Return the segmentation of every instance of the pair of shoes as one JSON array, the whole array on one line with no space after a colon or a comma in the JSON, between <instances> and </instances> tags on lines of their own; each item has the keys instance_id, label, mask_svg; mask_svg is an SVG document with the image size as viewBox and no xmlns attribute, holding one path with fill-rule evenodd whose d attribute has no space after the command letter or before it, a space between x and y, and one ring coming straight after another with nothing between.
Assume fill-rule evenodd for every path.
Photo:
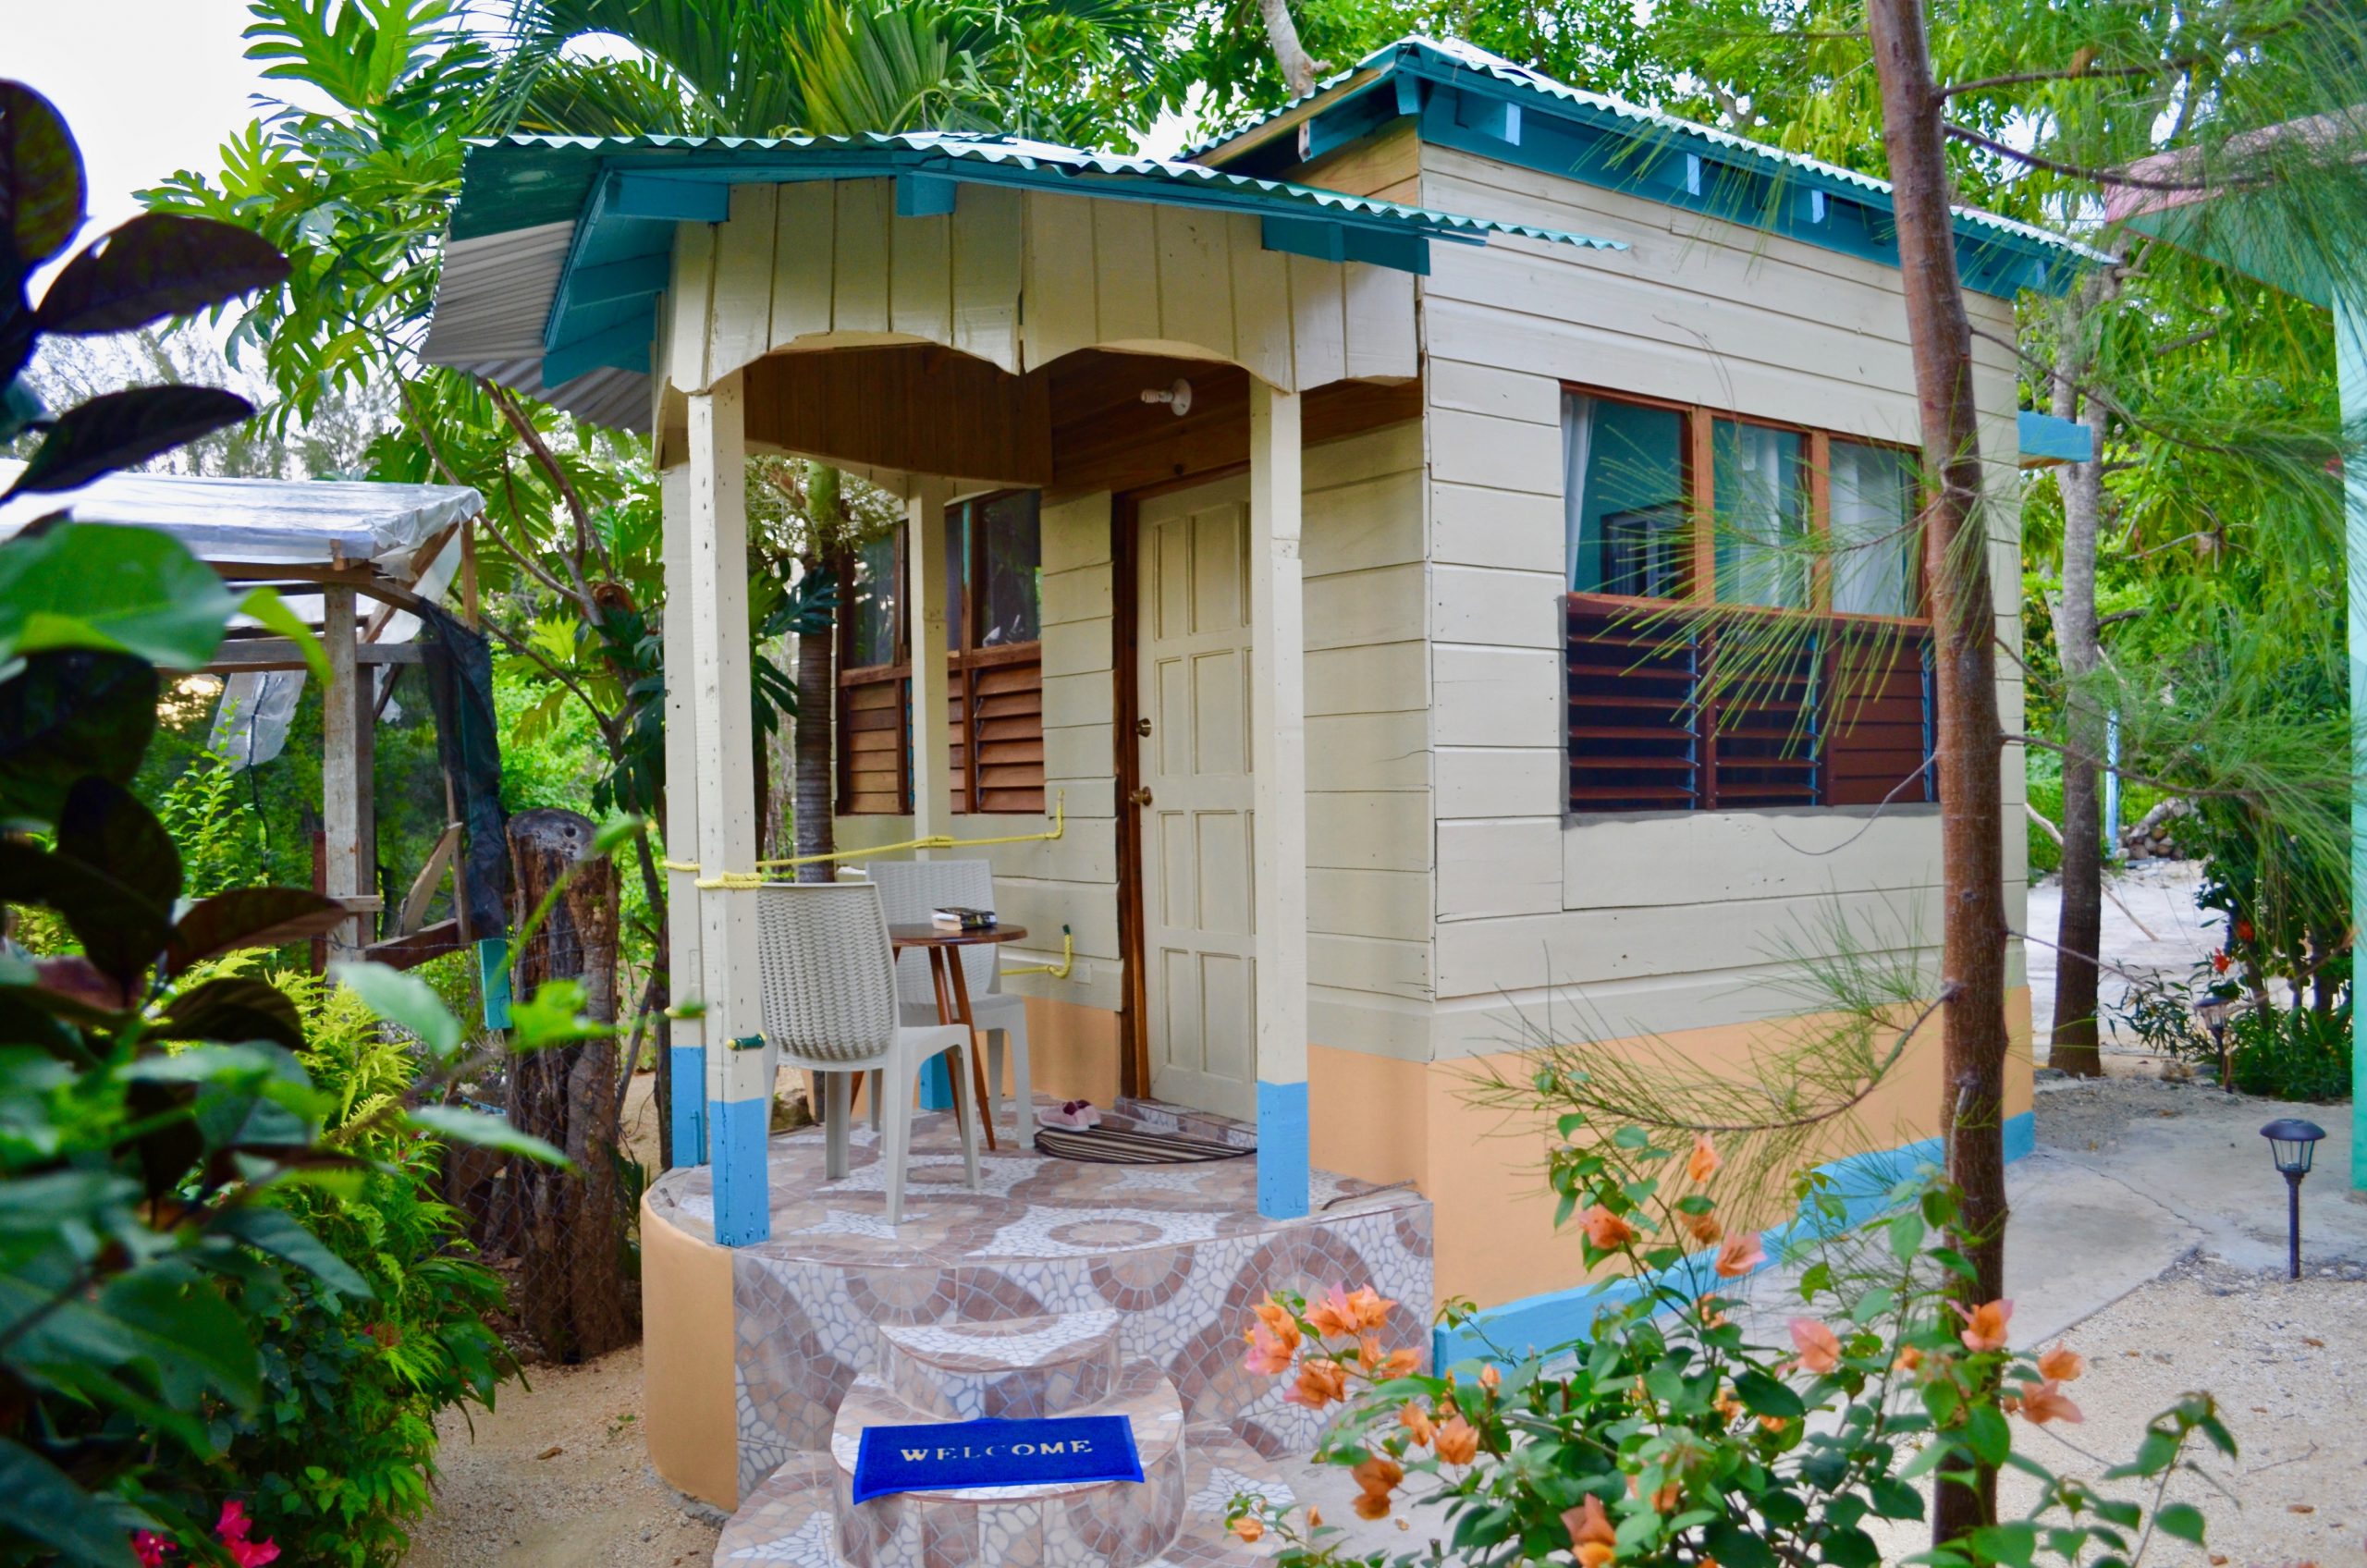
<instances>
[{"instance_id":1,"label":"pair of shoes","mask_svg":"<svg viewBox=\"0 0 2367 1568\"><path fill-rule=\"evenodd\" d=\"M1101 1114L1088 1100L1077 1099L1065 1102L1057 1108L1038 1113L1037 1120L1041 1124L1080 1131L1091 1129L1101 1122Z\"/></svg>"}]
</instances>

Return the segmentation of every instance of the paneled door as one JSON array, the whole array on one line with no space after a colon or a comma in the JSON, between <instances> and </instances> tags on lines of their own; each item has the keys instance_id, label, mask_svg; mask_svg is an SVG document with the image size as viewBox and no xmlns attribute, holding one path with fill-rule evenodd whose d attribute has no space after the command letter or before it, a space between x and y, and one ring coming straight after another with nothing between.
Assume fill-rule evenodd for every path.
<instances>
[{"instance_id":1,"label":"paneled door","mask_svg":"<svg viewBox=\"0 0 2367 1568\"><path fill-rule=\"evenodd\" d=\"M1139 709L1148 727L1137 741L1142 854L1147 1047L1153 1096L1161 1100L1246 1120L1255 1116L1255 1005L1247 489L1244 477L1147 499L1139 508L1137 624Z\"/></svg>"}]
</instances>

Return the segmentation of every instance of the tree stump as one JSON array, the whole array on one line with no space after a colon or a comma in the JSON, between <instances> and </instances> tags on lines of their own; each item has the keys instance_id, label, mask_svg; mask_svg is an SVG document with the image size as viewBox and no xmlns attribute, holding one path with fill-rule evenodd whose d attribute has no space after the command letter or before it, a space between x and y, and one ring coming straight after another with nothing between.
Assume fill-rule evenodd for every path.
<instances>
[{"instance_id":1,"label":"tree stump","mask_svg":"<svg viewBox=\"0 0 2367 1568\"><path fill-rule=\"evenodd\" d=\"M516 1055L509 1061L507 1109L511 1125L564 1149L573 1167L565 1170L518 1158L508 1171L513 1239L521 1267L515 1305L520 1320L549 1356L570 1361L599 1355L634 1339L633 1279L627 1254L627 1219L619 1179L616 1111L619 1046L613 1040L595 1040ZM617 1017L619 889L612 864L590 858L595 825L576 812L538 808L513 815L507 828L514 875L513 930L519 929L557 883L574 873L540 929L513 958L513 993L522 999L549 979L576 979L584 986L586 1015L613 1023Z\"/></svg>"}]
</instances>

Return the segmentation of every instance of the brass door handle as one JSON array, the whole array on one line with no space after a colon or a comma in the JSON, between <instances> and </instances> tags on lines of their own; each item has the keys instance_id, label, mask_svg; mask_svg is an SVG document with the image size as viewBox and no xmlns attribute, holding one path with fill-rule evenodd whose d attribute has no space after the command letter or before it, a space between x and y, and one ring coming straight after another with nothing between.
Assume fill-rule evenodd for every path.
<instances>
[{"instance_id":1,"label":"brass door handle","mask_svg":"<svg viewBox=\"0 0 2367 1568\"><path fill-rule=\"evenodd\" d=\"M1139 807L1148 806L1153 803L1153 792L1147 788L1137 788L1130 791L1129 796L1131 802Z\"/></svg>"}]
</instances>

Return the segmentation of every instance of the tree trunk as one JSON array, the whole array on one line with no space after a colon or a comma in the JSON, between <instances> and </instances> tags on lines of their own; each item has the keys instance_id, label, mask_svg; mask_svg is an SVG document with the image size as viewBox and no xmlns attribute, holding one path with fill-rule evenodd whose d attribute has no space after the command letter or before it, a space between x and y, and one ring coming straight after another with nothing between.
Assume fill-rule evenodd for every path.
<instances>
[{"instance_id":1,"label":"tree trunk","mask_svg":"<svg viewBox=\"0 0 2367 1568\"><path fill-rule=\"evenodd\" d=\"M2105 723L2087 686L2100 664L2096 596L2097 545L2103 502L2102 450L2090 462L2063 464L2055 472L2065 517L2060 593L2052 617L2065 683L2061 899L2057 934L2057 986L2050 1028L2050 1065L2076 1076L2102 1076L2097 1023L2103 857L2101 803ZM2078 419L2081 402L2079 382L2090 369L2093 313L2113 290L2112 273L2100 269L2085 278L2062 312L2051 400L2056 417Z\"/></svg>"},{"instance_id":2,"label":"tree trunk","mask_svg":"<svg viewBox=\"0 0 2367 1568\"><path fill-rule=\"evenodd\" d=\"M805 561L805 570L830 572L840 606L829 630L798 637L797 660L799 712L795 721L794 852L798 857L834 853L834 748L837 620L846 614L850 586L847 553L839 542L844 534L840 471L816 463L808 475L808 496L813 533L819 546ZM797 868L798 881L827 882L832 879L832 865L821 863Z\"/></svg>"},{"instance_id":3,"label":"tree trunk","mask_svg":"<svg viewBox=\"0 0 2367 1568\"><path fill-rule=\"evenodd\" d=\"M1311 92L1316 77L1316 64L1302 45L1287 0L1258 0L1258 10L1271 49L1293 98L1303 97Z\"/></svg>"},{"instance_id":4,"label":"tree trunk","mask_svg":"<svg viewBox=\"0 0 2367 1568\"><path fill-rule=\"evenodd\" d=\"M548 1141L569 1155L571 1170L513 1158L507 1176L521 1265L516 1304L521 1320L547 1355L571 1362L598 1355L632 1341L633 1326L615 1114L619 1046L611 1039L542 1048L510 1058L508 1110L511 1126ZM596 827L581 814L545 808L513 816L508 831L517 880L513 928L521 925L560 878L572 876L542 927L515 959L515 994L526 998L546 980L576 979L583 986L585 1015L613 1023L617 1014L618 885L610 862L588 859Z\"/></svg>"},{"instance_id":5,"label":"tree trunk","mask_svg":"<svg viewBox=\"0 0 2367 1568\"><path fill-rule=\"evenodd\" d=\"M1925 512L1938 707L1937 757L1944 837L1943 1106L1949 1175L1962 1195L1951 1242L1973 1265L1971 1280L1951 1276L1950 1294L1968 1306L1994 1299L2004 1292L2003 1090L2008 1042L2005 1011L2006 938L2003 904L2002 740L1994 678L1995 617L1972 370L1971 333L1956 263L1940 97L1934 88L1923 11L1917 0L1870 0L1867 15L1881 92L1925 459L1934 495ZM1995 1517L1995 1476L1984 1465L1973 1485L1938 1484L1932 1526L1935 1542L1950 1541ZM1993 1385L1974 1397L1994 1403Z\"/></svg>"}]
</instances>

